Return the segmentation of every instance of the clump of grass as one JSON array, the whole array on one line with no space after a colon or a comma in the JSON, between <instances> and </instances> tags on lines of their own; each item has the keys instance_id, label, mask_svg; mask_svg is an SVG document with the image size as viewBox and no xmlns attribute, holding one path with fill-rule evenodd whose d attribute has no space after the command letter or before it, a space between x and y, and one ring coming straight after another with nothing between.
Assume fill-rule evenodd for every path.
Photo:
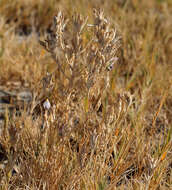
<instances>
[{"instance_id":1,"label":"clump of grass","mask_svg":"<svg viewBox=\"0 0 172 190\"><path fill-rule=\"evenodd\" d=\"M171 144L171 132L169 116L171 112L167 109L171 101L170 91L166 88L159 89L159 84L152 80L158 77L154 74L160 69L155 64L156 58L154 48L147 49L147 40L155 38L148 33L153 30L153 19L149 25L145 34L137 38L133 37L131 42L129 36L128 28L124 28L123 45L121 48L122 40L102 11L94 9L93 16L93 23L89 23L87 19L76 13L71 17L64 16L61 11L54 18L51 30L44 40L40 40L40 43L53 59L54 65L46 76L45 71L34 79L31 86L33 93L33 100L29 108L22 111L20 116L14 115L12 119L8 117L8 109L6 114L3 134L1 138L2 151L7 157L1 168L0 180L2 189L28 189L125 189L154 189L169 188L171 179L171 162L170 158ZM145 39L142 48L137 47L139 39ZM131 10L136 6L130 3L125 8ZM142 64L138 65L139 55L143 55ZM26 55L31 54L34 62L34 53L30 49ZM166 76L165 82L169 86L169 80ZM126 13L122 8L121 12L124 17ZM123 66L117 64L123 59ZM121 84L121 74L125 81ZM50 101L49 107L44 106ZM135 29L132 24L131 29ZM130 58L134 62L129 62ZM142 22L138 24L142 26Z\"/></svg>"}]
</instances>

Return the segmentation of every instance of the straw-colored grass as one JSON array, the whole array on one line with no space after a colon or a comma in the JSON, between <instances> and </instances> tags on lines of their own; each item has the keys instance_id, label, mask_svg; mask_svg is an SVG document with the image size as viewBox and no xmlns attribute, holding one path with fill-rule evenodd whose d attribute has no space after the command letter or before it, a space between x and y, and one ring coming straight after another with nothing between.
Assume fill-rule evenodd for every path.
<instances>
[{"instance_id":1,"label":"straw-colored grass","mask_svg":"<svg viewBox=\"0 0 172 190\"><path fill-rule=\"evenodd\" d=\"M170 0L158 1L153 0L147 1L130 0L116 1L103 1L99 0L83 1L31 0L27 1L1 0L0 5L0 91L14 91L15 84L21 85L15 91L17 104L12 97L9 103L19 107L11 115L7 108L3 114L3 124L1 124L0 151L0 189L43 189L70 189L110 190L115 189L170 189L172 185L172 142L171 138L172 130L172 24L172 5ZM18 100L18 94L23 88L32 93L32 100L24 103ZM3 100L0 99L0 107Z\"/></svg>"}]
</instances>

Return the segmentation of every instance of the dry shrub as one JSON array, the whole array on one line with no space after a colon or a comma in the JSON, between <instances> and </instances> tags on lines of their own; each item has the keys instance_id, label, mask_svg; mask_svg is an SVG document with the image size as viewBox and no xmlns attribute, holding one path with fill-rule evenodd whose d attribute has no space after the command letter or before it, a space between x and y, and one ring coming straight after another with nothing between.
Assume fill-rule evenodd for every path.
<instances>
[{"instance_id":1,"label":"dry shrub","mask_svg":"<svg viewBox=\"0 0 172 190\"><path fill-rule=\"evenodd\" d=\"M71 21L65 18L60 11L54 19L54 28L44 41L39 41L51 55L58 67L49 76L53 85L51 97L52 103L52 107L50 111L46 111L40 116L33 121L27 116L27 112L23 114L20 120L13 118L10 129L16 128L10 135L8 132L4 135L3 143L9 151L9 156L13 156L13 161L9 170L5 169L5 173L9 172L17 162L18 171L16 176L11 180L12 186L17 184L24 188L27 180L27 186L33 185L34 188L45 188L57 189L57 187L68 188L83 184L85 187L84 179L85 177L92 181L96 185L107 176L108 166L113 144L113 131L116 129L112 126L118 114L117 109L113 107L113 98L110 94L110 78L109 74L117 60L117 53L120 43L116 30L112 29L109 22L104 16L103 12L98 10L94 10L94 15L95 19L93 24L87 24L87 18L83 18L77 14L73 16ZM35 95L35 104L28 113L33 116L37 104L40 98L40 93ZM50 81L45 76L44 81L43 88L50 88ZM92 168L100 172L99 176L95 175L97 172L90 178ZM13 146L14 155L11 155L10 150ZM11 143L9 136L15 137ZM76 177L82 178L76 183Z\"/></svg>"}]
</instances>

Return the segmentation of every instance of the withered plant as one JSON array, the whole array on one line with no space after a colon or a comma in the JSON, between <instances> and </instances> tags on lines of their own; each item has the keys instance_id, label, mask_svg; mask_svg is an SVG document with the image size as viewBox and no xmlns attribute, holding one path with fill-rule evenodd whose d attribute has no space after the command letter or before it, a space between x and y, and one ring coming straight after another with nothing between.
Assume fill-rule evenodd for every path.
<instances>
[{"instance_id":1,"label":"withered plant","mask_svg":"<svg viewBox=\"0 0 172 190\"><path fill-rule=\"evenodd\" d=\"M146 104L149 103L149 96L152 89L151 82L144 84L145 76L149 79L153 74L149 76L139 70L140 66L134 67L131 66L131 80L126 79L126 86L120 89L117 85L117 79L115 78L118 73L119 61L125 56L128 60L133 47L128 48L125 46L127 50L123 50L122 41L120 32L112 26L110 21L104 15L103 11L94 9L93 14L93 21L88 17L83 17L79 14L75 14L71 17L65 16L61 11L56 15L48 32L43 39L39 40L42 49L44 48L52 59L54 63L54 69L47 73L47 75L40 78L41 72L39 70L38 82L33 81L31 86L32 96L32 101L29 105L25 105L19 116L14 114L11 120L7 109L5 115L4 128L2 132L0 152L0 156L5 155L3 164L0 165L0 189L55 189L108 189L155 189L160 188L160 184L169 187L170 177L170 161L165 158L169 158L171 141L171 131L166 128L164 132L164 136L156 136L156 127L158 118L166 120L164 112L160 115L161 109L168 94L166 90L162 99L158 98L159 103L152 121L150 112L145 111ZM121 75L125 75L127 71L121 71ZM126 35L124 39L124 44L127 39ZM124 59L124 68L126 68L126 64ZM151 102L149 107L155 105ZM163 180L164 176L167 181ZM151 130L148 129L152 126Z\"/></svg>"},{"instance_id":2,"label":"withered plant","mask_svg":"<svg viewBox=\"0 0 172 190\"><path fill-rule=\"evenodd\" d=\"M84 18L80 15L76 14L72 17L72 20L66 19L61 11L54 17L52 29L44 41L39 42L51 55L55 62L56 66L53 72L44 77L36 87L37 91L33 91L33 102L28 117L27 112L22 116L29 118L23 121L23 129L15 124L16 131L9 135L15 136L13 146L16 158L11 167L15 166L17 157L20 170L18 176L13 183L22 183L22 178L29 179L28 185L32 184L43 188L44 186L55 189L61 186L65 188L75 185L81 185L76 183L75 174L79 175L84 186L84 177L91 174L92 167L97 170L100 170L100 176L93 176L89 179L95 181L107 180L108 175L107 171L110 163L110 159L112 151L112 137L115 130L114 124L119 114L118 108L114 108L114 104L110 92L110 73L118 59L117 55L120 44L120 38L117 34L117 31L111 27L109 22L104 16L103 12L99 10L94 10L94 24L88 24L88 18ZM43 122L39 122L40 118L34 119L33 116L36 106L41 103L42 95L50 100L52 107L44 112ZM72 178L70 185L67 185L70 174ZM5 139L4 144L9 144L7 139ZM29 124L33 125L32 128Z\"/></svg>"}]
</instances>

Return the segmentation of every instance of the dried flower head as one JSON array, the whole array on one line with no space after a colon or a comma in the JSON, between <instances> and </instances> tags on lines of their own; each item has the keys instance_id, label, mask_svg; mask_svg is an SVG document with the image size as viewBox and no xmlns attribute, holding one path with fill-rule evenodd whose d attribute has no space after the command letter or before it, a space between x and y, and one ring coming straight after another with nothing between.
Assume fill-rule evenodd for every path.
<instances>
[{"instance_id":1,"label":"dried flower head","mask_svg":"<svg viewBox=\"0 0 172 190\"><path fill-rule=\"evenodd\" d=\"M46 99L46 100L43 104L43 106L45 110L49 110L51 107L51 105L48 99Z\"/></svg>"}]
</instances>

